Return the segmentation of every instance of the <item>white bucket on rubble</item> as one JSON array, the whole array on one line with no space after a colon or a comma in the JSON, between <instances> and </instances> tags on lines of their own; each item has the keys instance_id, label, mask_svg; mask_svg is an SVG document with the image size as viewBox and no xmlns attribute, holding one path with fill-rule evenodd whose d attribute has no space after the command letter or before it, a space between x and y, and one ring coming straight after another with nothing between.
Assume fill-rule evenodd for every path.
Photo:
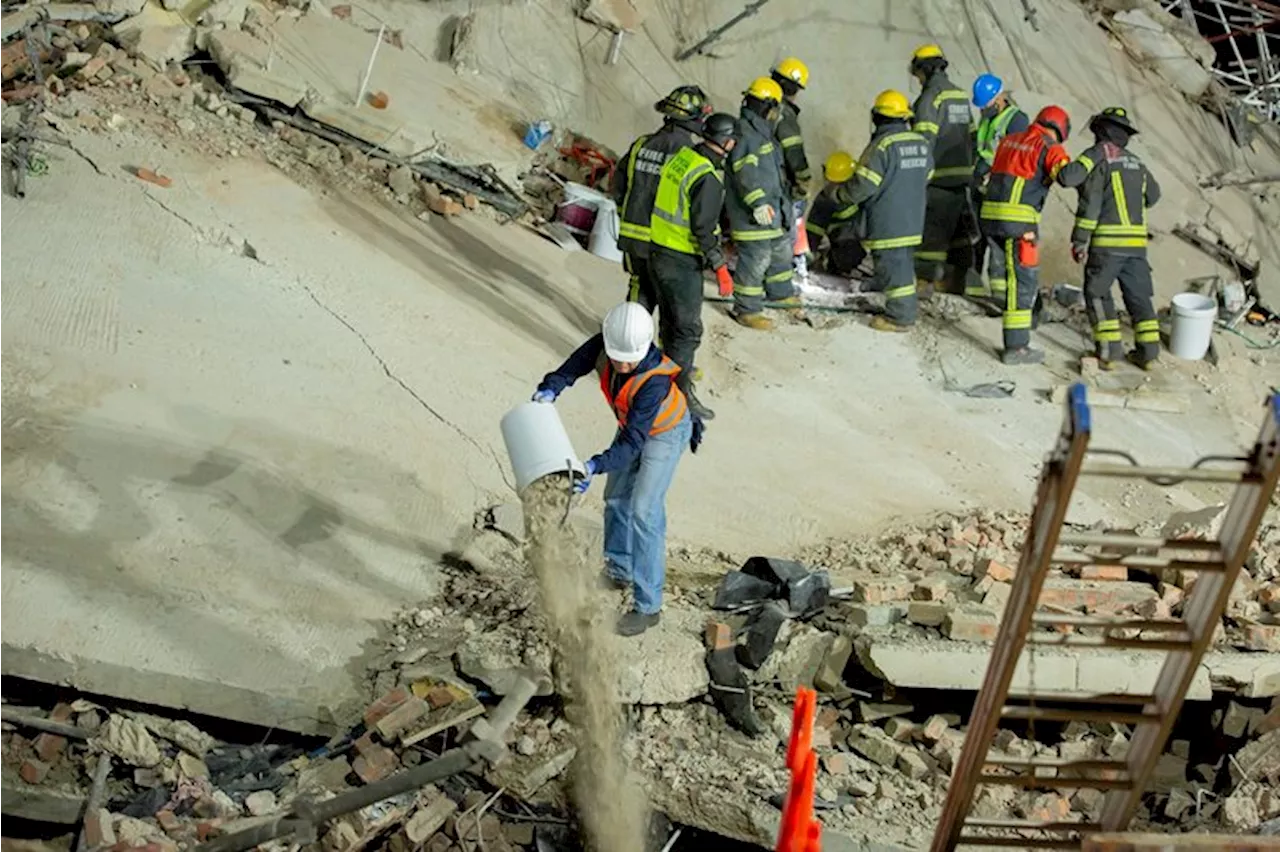
<instances>
[{"instance_id":1,"label":"white bucket on rubble","mask_svg":"<svg viewBox=\"0 0 1280 852\"><path fill-rule=\"evenodd\" d=\"M604 199L597 204L595 221L589 237L589 251L598 256L619 263L623 261L622 253L617 247L619 224L619 216L615 202L611 199Z\"/></svg>"},{"instance_id":2,"label":"white bucket on rubble","mask_svg":"<svg viewBox=\"0 0 1280 852\"><path fill-rule=\"evenodd\" d=\"M1171 301L1172 325L1169 350L1177 357L1189 360L1199 360L1204 358L1208 351L1217 314L1217 303L1211 298L1198 293L1185 292L1174 296Z\"/></svg>"},{"instance_id":3,"label":"white bucket on rubble","mask_svg":"<svg viewBox=\"0 0 1280 852\"><path fill-rule=\"evenodd\" d=\"M500 426L507 452L515 475L517 493L523 492L529 485L547 475L572 469L577 476L585 476L585 469L577 457L554 404L529 402L513 408L502 418Z\"/></svg>"}]
</instances>

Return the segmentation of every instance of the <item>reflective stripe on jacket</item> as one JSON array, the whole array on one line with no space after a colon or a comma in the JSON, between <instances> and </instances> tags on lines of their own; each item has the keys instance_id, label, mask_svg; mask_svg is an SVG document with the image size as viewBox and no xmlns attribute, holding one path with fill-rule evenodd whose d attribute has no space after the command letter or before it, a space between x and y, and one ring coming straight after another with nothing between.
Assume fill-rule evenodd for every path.
<instances>
[{"instance_id":1,"label":"reflective stripe on jacket","mask_svg":"<svg viewBox=\"0 0 1280 852\"><path fill-rule=\"evenodd\" d=\"M1081 186L1088 177L1097 162L1103 158L1102 148L1105 143L1099 141L1084 151L1074 160L1064 166L1057 179L1061 185L1068 188Z\"/></svg>"},{"instance_id":2,"label":"reflective stripe on jacket","mask_svg":"<svg viewBox=\"0 0 1280 852\"><path fill-rule=\"evenodd\" d=\"M735 242L777 239L785 233L784 219L789 216L790 196L786 189L781 148L776 141L772 125L756 113L744 107L740 115L740 135L734 149L728 154L726 203L732 238ZM775 209L774 219L768 226L755 223L752 210L767 204Z\"/></svg>"},{"instance_id":3,"label":"reflective stripe on jacket","mask_svg":"<svg viewBox=\"0 0 1280 852\"><path fill-rule=\"evenodd\" d=\"M620 429L627 425L631 403L639 389L653 376L668 376L673 379L670 389L649 431L650 436L661 434L677 426L684 418L688 409L686 398L674 381L675 376L680 372L680 367L664 355L657 366L644 372L633 374L623 381L616 394L612 393L613 368L611 362L606 358L600 372L601 390L615 414Z\"/></svg>"},{"instance_id":4,"label":"reflective stripe on jacket","mask_svg":"<svg viewBox=\"0 0 1280 852\"><path fill-rule=\"evenodd\" d=\"M1070 158L1063 146L1053 140L1051 131L1039 125L1034 125L1025 132L1007 135L998 146L980 213L985 232L998 237L1013 237L1037 229L1050 186Z\"/></svg>"},{"instance_id":5,"label":"reflective stripe on jacket","mask_svg":"<svg viewBox=\"0 0 1280 852\"><path fill-rule=\"evenodd\" d=\"M815 243L825 236L834 240L839 233L850 226L859 209L857 205L840 205L833 196L835 189L838 185L829 182L808 208L805 218L805 228Z\"/></svg>"},{"instance_id":6,"label":"reflective stripe on jacket","mask_svg":"<svg viewBox=\"0 0 1280 852\"><path fill-rule=\"evenodd\" d=\"M1030 120L1026 113L1011 103L998 113L993 115L982 115L976 131L975 144L976 151L975 176L984 177L989 173L999 143L1006 135L1026 131L1030 125Z\"/></svg>"},{"instance_id":7,"label":"reflective stripe on jacket","mask_svg":"<svg viewBox=\"0 0 1280 852\"><path fill-rule=\"evenodd\" d=\"M784 99L781 108L781 115L774 133L781 148L785 173L792 197L802 198L807 189L812 176L798 119L800 109L798 105Z\"/></svg>"},{"instance_id":8,"label":"reflective stripe on jacket","mask_svg":"<svg viewBox=\"0 0 1280 852\"><path fill-rule=\"evenodd\" d=\"M722 262L719 244L719 214L724 202L723 176L710 159L693 148L685 147L670 158L662 169L650 220L651 244L684 254L702 255L713 268Z\"/></svg>"},{"instance_id":9,"label":"reflective stripe on jacket","mask_svg":"<svg viewBox=\"0 0 1280 852\"><path fill-rule=\"evenodd\" d=\"M918 246L922 241L928 180L934 165L933 154L928 139L918 133L908 130L906 121L887 123L878 129L859 159L853 178L828 190L841 209L857 206L865 218L863 244L869 251Z\"/></svg>"},{"instance_id":10,"label":"reflective stripe on jacket","mask_svg":"<svg viewBox=\"0 0 1280 852\"><path fill-rule=\"evenodd\" d=\"M693 143L693 136L687 129L669 123L655 133L639 137L632 144L623 162L619 164L614 173L612 193L620 215L617 246L623 252L642 257L647 256L650 239L650 217L657 191L662 167L669 158L682 148Z\"/></svg>"},{"instance_id":11,"label":"reflective stripe on jacket","mask_svg":"<svg viewBox=\"0 0 1280 852\"><path fill-rule=\"evenodd\" d=\"M1160 197L1160 187L1147 168L1135 154L1111 142L1104 142L1097 146L1097 159L1080 189L1075 225L1071 238L1074 245L1088 245L1091 252L1123 254L1145 253L1148 236L1146 209L1157 203Z\"/></svg>"},{"instance_id":12,"label":"reflective stripe on jacket","mask_svg":"<svg viewBox=\"0 0 1280 852\"><path fill-rule=\"evenodd\" d=\"M953 85L944 72L938 71L928 80L913 107L914 119L913 130L933 142L934 171L930 183L937 186L952 187L970 185L974 170L974 154L972 142L973 122L968 95Z\"/></svg>"}]
</instances>

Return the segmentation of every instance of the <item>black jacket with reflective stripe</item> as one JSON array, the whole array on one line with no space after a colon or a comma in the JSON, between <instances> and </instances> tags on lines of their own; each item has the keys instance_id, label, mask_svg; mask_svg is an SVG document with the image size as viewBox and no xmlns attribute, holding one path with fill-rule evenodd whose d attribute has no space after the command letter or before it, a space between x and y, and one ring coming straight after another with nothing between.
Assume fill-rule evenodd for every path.
<instances>
[{"instance_id":1,"label":"black jacket with reflective stripe","mask_svg":"<svg viewBox=\"0 0 1280 852\"><path fill-rule=\"evenodd\" d=\"M620 219L617 246L621 251L640 257L648 256L650 219L663 164L682 147L694 145L693 136L687 129L668 122L657 132L639 137L632 144L625 158L615 169L611 193L618 208Z\"/></svg>"},{"instance_id":2,"label":"black jacket with reflective stripe","mask_svg":"<svg viewBox=\"0 0 1280 852\"><path fill-rule=\"evenodd\" d=\"M950 187L968 186L973 178L975 154L972 140L975 131L968 94L953 85L944 72L938 70L925 84L913 107L914 119L913 130L933 142L934 173L930 183L935 186Z\"/></svg>"},{"instance_id":3,"label":"black jacket with reflective stripe","mask_svg":"<svg viewBox=\"0 0 1280 852\"><path fill-rule=\"evenodd\" d=\"M918 246L922 240L928 179L934 165L931 147L926 137L909 130L905 121L888 123L878 128L860 158L853 178L827 191L841 209L857 204L860 209L858 226L862 228L863 244L869 251Z\"/></svg>"},{"instance_id":4,"label":"black jacket with reflective stripe","mask_svg":"<svg viewBox=\"0 0 1280 852\"><path fill-rule=\"evenodd\" d=\"M1148 226L1145 210L1158 202L1162 193L1153 175L1134 153L1111 142L1103 142L1089 150L1096 156L1080 190L1075 223L1071 238L1073 245L1088 246L1090 253L1140 255L1146 252Z\"/></svg>"},{"instance_id":5,"label":"black jacket with reflective stripe","mask_svg":"<svg viewBox=\"0 0 1280 852\"><path fill-rule=\"evenodd\" d=\"M798 119L800 107L790 101L784 100L780 108L781 116L775 129L775 134L782 151L784 167L790 191L793 198L803 198L806 192L812 176Z\"/></svg>"},{"instance_id":6,"label":"black jacket with reflective stripe","mask_svg":"<svg viewBox=\"0 0 1280 852\"><path fill-rule=\"evenodd\" d=\"M787 190L781 151L771 123L744 106L740 112L739 137L727 160L726 204L733 240L767 240L782 237L789 227L792 217L790 196ZM754 221L753 209L767 204L774 208L775 214L771 224L761 225Z\"/></svg>"}]
</instances>

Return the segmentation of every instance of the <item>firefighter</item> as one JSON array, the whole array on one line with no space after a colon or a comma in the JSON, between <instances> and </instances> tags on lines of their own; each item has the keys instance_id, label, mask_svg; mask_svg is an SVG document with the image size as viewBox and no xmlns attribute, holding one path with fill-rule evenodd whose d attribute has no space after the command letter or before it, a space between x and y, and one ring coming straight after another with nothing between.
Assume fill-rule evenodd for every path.
<instances>
[{"instance_id":1,"label":"firefighter","mask_svg":"<svg viewBox=\"0 0 1280 852\"><path fill-rule=\"evenodd\" d=\"M857 205L839 206L833 196L835 187L850 180L854 176L855 162L852 156L843 150L830 155L824 165L825 187L810 207L804 223L811 250L825 258L823 267L826 272L848 278L867 256L855 227L855 219L858 209ZM822 246L825 237L829 245L823 253Z\"/></svg>"},{"instance_id":2,"label":"firefighter","mask_svg":"<svg viewBox=\"0 0 1280 852\"><path fill-rule=\"evenodd\" d=\"M1099 135L1096 128L1101 123L1110 119L1114 129L1109 132L1123 131L1126 127L1133 128L1123 107L1108 107L1090 119L1089 129L1095 134L1095 143L1084 151L1074 160L1062 169L1059 176L1059 183L1065 187L1072 188L1081 186L1085 181L1097 162L1102 158L1102 148L1107 139ZM1124 131L1131 135L1137 130Z\"/></svg>"},{"instance_id":3,"label":"firefighter","mask_svg":"<svg viewBox=\"0 0 1280 852\"><path fill-rule=\"evenodd\" d=\"M792 282L792 246L787 239L793 212L786 186L781 149L774 138L774 123L778 117L782 96L781 87L770 78L755 79L745 93L740 113L738 142L729 156L726 206L731 232L738 254L734 278L734 306L730 314L740 323L756 330L771 330L774 323L762 313L765 299L799 309L800 302Z\"/></svg>"},{"instance_id":4,"label":"firefighter","mask_svg":"<svg viewBox=\"0 0 1280 852\"><path fill-rule=\"evenodd\" d=\"M1006 135L997 148L990 173L986 196L980 211L983 233L988 235L990 250L1003 258L1005 276L1003 281L992 278L992 297L1003 303L1003 348L1001 359L1005 364L1022 365L1044 362L1044 353L1029 346L1038 289L1039 224L1041 212L1051 186L1070 159L1062 144L1069 137L1070 123L1067 113L1058 106L1047 106L1038 113L1031 127L1024 132Z\"/></svg>"},{"instance_id":5,"label":"firefighter","mask_svg":"<svg viewBox=\"0 0 1280 852\"><path fill-rule=\"evenodd\" d=\"M973 214L970 191L974 168L972 116L967 94L952 84L946 74L948 62L938 44L930 44L919 47L913 55L910 71L923 87L913 107L914 131L932 141L935 170L929 184L923 241L916 255L916 273L926 295L945 281L964 281L973 263Z\"/></svg>"},{"instance_id":6,"label":"firefighter","mask_svg":"<svg viewBox=\"0 0 1280 852\"><path fill-rule=\"evenodd\" d=\"M1153 304L1153 284L1147 256L1147 209L1159 202L1160 188L1150 170L1125 146L1137 131L1123 107L1109 107L1091 119L1090 128L1097 141L1073 166L1088 157L1089 166L1080 189L1077 213L1071 239L1072 259L1085 262L1084 295L1101 368L1110 370L1123 354L1120 326L1111 288L1118 277L1123 302L1133 325L1135 347L1129 358L1144 370L1152 369L1160 353L1160 330ZM1074 181L1076 173L1065 177Z\"/></svg>"},{"instance_id":7,"label":"firefighter","mask_svg":"<svg viewBox=\"0 0 1280 852\"><path fill-rule=\"evenodd\" d=\"M722 297L732 295L733 284L721 246L719 219L725 196L723 169L725 158L735 147L739 122L730 115L718 112L705 120L699 145L680 148L662 168L650 224L651 243L650 268L657 291L661 339L665 353L681 368L675 379L694 414L703 420L714 419L714 412L699 401L693 388L694 357L702 338L703 268L714 270Z\"/></svg>"},{"instance_id":8,"label":"firefighter","mask_svg":"<svg viewBox=\"0 0 1280 852\"><path fill-rule=\"evenodd\" d=\"M810 75L807 66L798 58L790 57L782 60L772 71L771 77L781 88L783 95L779 119L774 133L782 150L784 168L793 207L793 222L788 234L792 247L796 246L798 222L803 215L809 187L812 176L798 119L800 108L797 102L798 94L807 87ZM807 275L807 263L803 252L794 252L794 266L796 274L803 278Z\"/></svg>"},{"instance_id":9,"label":"firefighter","mask_svg":"<svg viewBox=\"0 0 1280 852\"><path fill-rule=\"evenodd\" d=\"M885 90L876 97L872 111L873 130L871 140L861 156L851 180L825 190L841 209L854 205L859 208L857 225L863 232L863 246L872 256L875 271L867 290L883 292L885 299L885 313L872 318L871 327L884 331L904 331L916 321L918 308L913 256L922 239L929 175L934 167L932 147L926 137L910 129L911 110L906 96L895 90Z\"/></svg>"},{"instance_id":10,"label":"firefighter","mask_svg":"<svg viewBox=\"0 0 1280 852\"><path fill-rule=\"evenodd\" d=\"M617 245L623 256L624 269L631 274L627 301L636 301L651 311L657 306L658 298L649 268L650 217L662 166L670 156L684 147L694 144L694 135L699 132L702 118L711 112L711 106L703 90L695 85L679 86L653 105L654 109L664 116L662 127L654 133L643 135L634 140L625 157L614 171L612 192L620 217Z\"/></svg>"},{"instance_id":11,"label":"firefighter","mask_svg":"<svg viewBox=\"0 0 1280 852\"><path fill-rule=\"evenodd\" d=\"M1026 131L1030 125L1030 117L1014 103L1010 93L1004 89L1003 81L994 74L984 73L975 80L972 92L972 104L980 110L979 121L975 135L974 207L979 210L985 193L985 184L999 143L1007 134ZM982 277L986 266L986 237L978 240L974 250L974 273L966 284L966 295L984 297L989 295L989 287ZM1003 262L993 255L990 276L1004 278Z\"/></svg>"}]
</instances>

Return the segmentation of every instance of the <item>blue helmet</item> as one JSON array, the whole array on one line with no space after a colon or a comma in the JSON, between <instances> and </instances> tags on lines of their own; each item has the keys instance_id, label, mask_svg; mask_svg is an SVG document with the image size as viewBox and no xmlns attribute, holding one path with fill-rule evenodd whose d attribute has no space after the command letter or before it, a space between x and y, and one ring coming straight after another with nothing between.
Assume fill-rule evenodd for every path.
<instances>
[{"instance_id":1,"label":"blue helmet","mask_svg":"<svg viewBox=\"0 0 1280 852\"><path fill-rule=\"evenodd\" d=\"M989 73L984 73L975 80L972 90L972 100L974 105L980 109L985 108L1000 95L1003 89L1003 81L998 77Z\"/></svg>"}]
</instances>

